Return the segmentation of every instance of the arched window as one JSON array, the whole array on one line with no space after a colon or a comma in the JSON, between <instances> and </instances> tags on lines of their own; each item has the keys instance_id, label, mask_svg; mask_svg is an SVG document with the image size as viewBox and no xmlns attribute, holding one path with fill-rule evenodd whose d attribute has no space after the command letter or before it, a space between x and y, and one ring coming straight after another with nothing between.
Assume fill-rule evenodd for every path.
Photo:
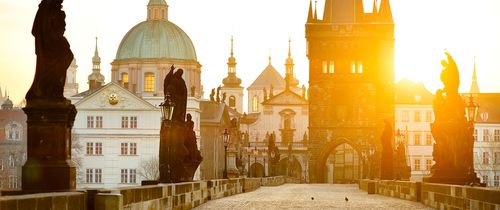
<instances>
[{"instance_id":1,"label":"arched window","mask_svg":"<svg viewBox=\"0 0 500 210\"><path fill-rule=\"evenodd\" d=\"M144 91L147 92L154 92L155 90L155 77L154 73L148 72L149 73L145 73L144 80Z\"/></svg>"},{"instance_id":2,"label":"arched window","mask_svg":"<svg viewBox=\"0 0 500 210\"><path fill-rule=\"evenodd\" d=\"M234 108L236 105L236 100L235 96L230 96L229 99L229 107L230 107Z\"/></svg>"},{"instance_id":3,"label":"arched window","mask_svg":"<svg viewBox=\"0 0 500 210\"><path fill-rule=\"evenodd\" d=\"M128 73L125 72L121 74L121 80L124 86L124 87L128 87L129 81L129 77Z\"/></svg>"},{"instance_id":4,"label":"arched window","mask_svg":"<svg viewBox=\"0 0 500 210\"><path fill-rule=\"evenodd\" d=\"M254 96L252 102L253 111L256 112L260 111L258 109L258 105L259 99L258 101L258 96Z\"/></svg>"},{"instance_id":5,"label":"arched window","mask_svg":"<svg viewBox=\"0 0 500 210\"><path fill-rule=\"evenodd\" d=\"M19 141L22 137L22 125L16 122L12 122L6 125L5 129L7 140Z\"/></svg>"}]
</instances>

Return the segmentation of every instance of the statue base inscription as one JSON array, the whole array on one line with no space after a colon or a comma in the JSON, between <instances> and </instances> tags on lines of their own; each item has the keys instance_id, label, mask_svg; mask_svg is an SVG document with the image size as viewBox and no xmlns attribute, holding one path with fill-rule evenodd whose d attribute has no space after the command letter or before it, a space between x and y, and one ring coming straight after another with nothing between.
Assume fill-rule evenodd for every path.
<instances>
[{"instance_id":1,"label":"statue base inscription","mask_svg":"<svg viewBox=\"0 0 500 210\"><path fill-rule=\"evenodd\" d=\"M76 171L71 160L71 131L76 114L76 110L69 100L59 101L55 102L40 100L30 100L25 108L23 109L27 116L28 131L28 141L27 146L28 158L22 169L22 190L28 192L44 192L67 191L75 190L76 186Z\"/></svg>"}]
</instances>

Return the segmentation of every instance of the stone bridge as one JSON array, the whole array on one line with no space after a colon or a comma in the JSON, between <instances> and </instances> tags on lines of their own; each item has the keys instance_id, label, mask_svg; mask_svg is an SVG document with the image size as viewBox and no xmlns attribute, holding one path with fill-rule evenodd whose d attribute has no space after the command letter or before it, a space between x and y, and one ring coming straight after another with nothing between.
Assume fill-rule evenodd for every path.
<instances>
[{"instance_id":1,"label":"stone bridge","mask_svg":"<svg viewBox=\"0 0 500 210\"><path fill-rule=\"evenodd\" d=\"M226 179L169 184L163 184L111 189L80 190L72 192L45 193L14 196L15 192L2 192L0 199L0 210L50 209L55 210L137 210L204 209L329 209L485 209L500 210L500 190L496 189L473 186L464 186L401 181L387 181L359 180L358 184L335 185L331 184L289 184L283 176L278 177Z\"/></svg>"}]
</instances>

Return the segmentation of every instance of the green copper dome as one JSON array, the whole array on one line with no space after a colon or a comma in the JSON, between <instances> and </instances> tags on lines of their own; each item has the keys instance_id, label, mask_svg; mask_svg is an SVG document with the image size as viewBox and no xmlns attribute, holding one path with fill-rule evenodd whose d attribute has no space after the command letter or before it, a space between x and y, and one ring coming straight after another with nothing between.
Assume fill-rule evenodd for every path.
<instances>
[{"instance_id":1,"label":"green copper dome","mask_svg":"<svg viewBox=\"0 0 500 210\"><path fill-rule=\"evenodd\" d=\"M133 27L123 38L116 55L116 60L127 59L170 59L193 60L197 60L195 49L191 40L183 30L173 23L167 20L149 20L140 23Z\"/></svg>"}]
</instances>

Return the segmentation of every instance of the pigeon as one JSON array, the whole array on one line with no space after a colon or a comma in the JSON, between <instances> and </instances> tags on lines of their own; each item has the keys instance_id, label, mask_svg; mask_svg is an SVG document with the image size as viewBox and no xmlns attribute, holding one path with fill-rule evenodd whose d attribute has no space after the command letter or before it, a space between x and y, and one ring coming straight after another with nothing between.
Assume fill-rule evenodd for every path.
<instances>
[{"instance_id":1,"label":"pigeon","mask_svg":"<svg viewBox=\"0 0 500 210\"><path fill-rule=\"evenodd\" d=\"M314 197L311 197L311 200L314 200Z\"/></svg>"},{"instance_id":2,"label":"pigeon","mask_svg":"<svg viewBox=\"0 0 500 210\"><path fill-rule=\"evenodd\" d=\"M345 197L345 201L348 202L349 201L348 197Z\"/></svg>"}]
</instances>

